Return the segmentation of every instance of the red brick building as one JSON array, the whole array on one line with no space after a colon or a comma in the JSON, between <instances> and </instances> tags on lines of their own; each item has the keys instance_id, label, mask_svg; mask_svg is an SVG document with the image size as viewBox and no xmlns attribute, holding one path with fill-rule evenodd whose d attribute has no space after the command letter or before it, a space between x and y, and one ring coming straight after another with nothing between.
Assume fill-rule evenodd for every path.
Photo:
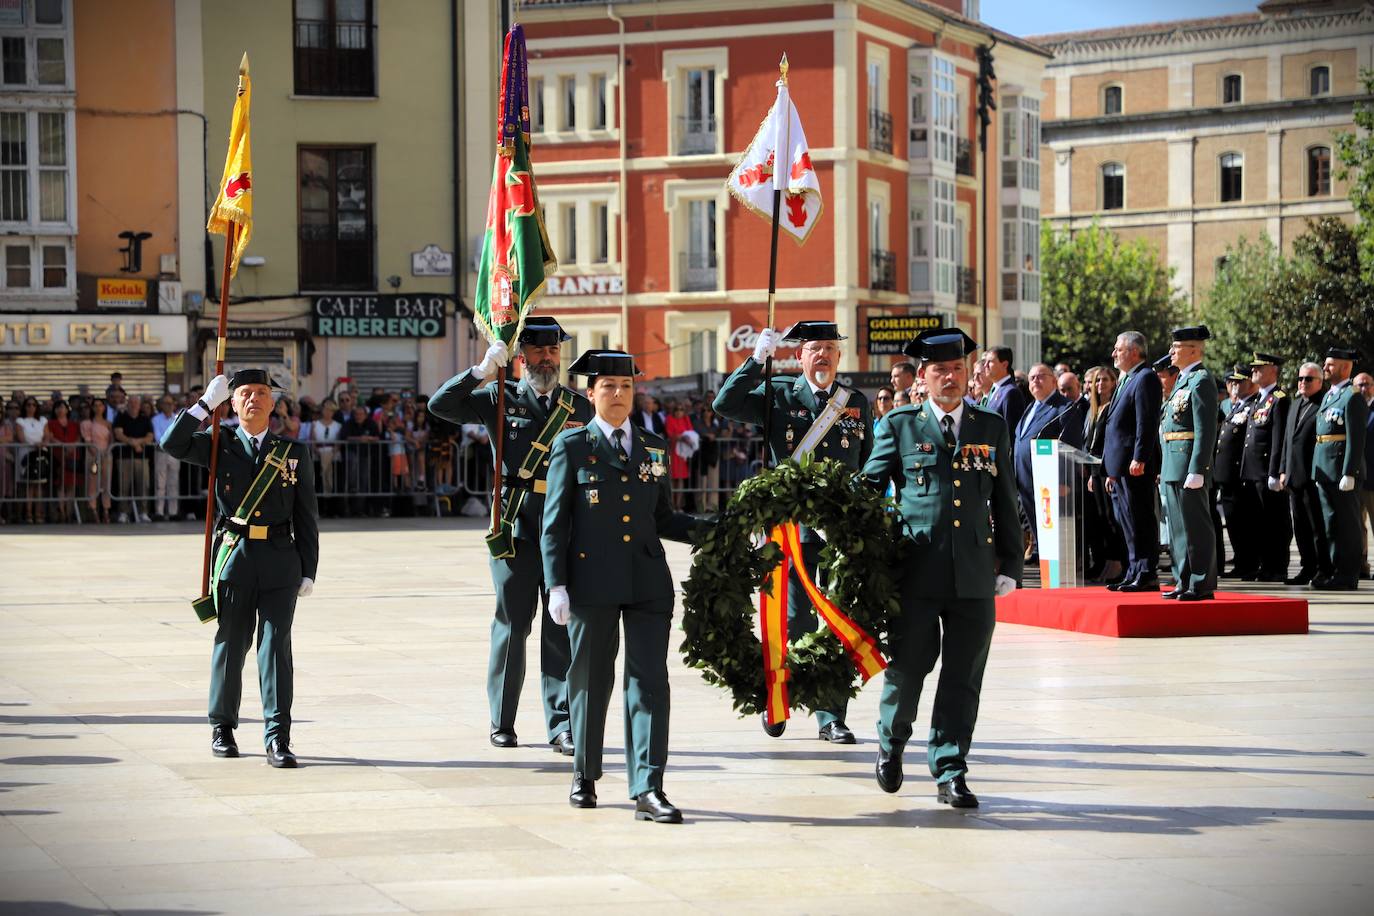
<instances>
[{"instance_id":1,"label":"red brick building","mask_svg":"<svg viewBox=\"0 0 1374 916\"><path fill-rule=\"evenodd\" d=\"M576 336L569 349L618 344L637 354L648 378L735 368L752 347L752 336L766 323L769 225L731 199L723 183L774 101L779 58L788 54L790 92L801 116L823 191L825 213L805 247L780 239L776 325L832 317L850 338L844 358L846 370L886 369L893 357L868 351L867 320L888 315L935 314L957 322L982 342L1009 342L1023 361L1038 357L1039 94L1046 52L960 14L961 3L878 0L804 4L777 2L525 2L518 14L529 40L534 159L549 231L561 265L540 308L557 315ZM977 46L994 44L999 108L989 138L991 199L984 199L977 113ZM979 294L985 213L992 221L987 333Z\"/></svg>"}]
</instances>

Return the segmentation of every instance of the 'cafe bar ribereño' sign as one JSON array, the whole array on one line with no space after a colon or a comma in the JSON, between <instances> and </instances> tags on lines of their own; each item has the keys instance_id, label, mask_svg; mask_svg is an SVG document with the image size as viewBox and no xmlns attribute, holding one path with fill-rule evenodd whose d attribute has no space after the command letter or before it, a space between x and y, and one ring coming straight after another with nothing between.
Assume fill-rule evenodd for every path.
<instances>
[{"instance_id":1,"label":"'cafe bar ribere\u00f1o' sign","mask_svg":"<svg viewBox=\"0 0 1374 916\"><path fill-rule=\"evenodd\" d=\"M312 298L312 334L323 337L437 338L446 336L446 297L438 294L338 294L317 296Z\"/></svg>"}]
</instances>

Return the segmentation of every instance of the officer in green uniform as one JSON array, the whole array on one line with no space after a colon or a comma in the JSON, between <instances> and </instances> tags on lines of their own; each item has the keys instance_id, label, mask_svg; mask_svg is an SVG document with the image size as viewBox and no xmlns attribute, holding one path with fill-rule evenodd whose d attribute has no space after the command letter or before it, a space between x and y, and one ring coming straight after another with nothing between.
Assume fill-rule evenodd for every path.
<instances>
[{"instance_id":1,"label":"officer in green uniform","mask_svg":"<svg viewBox=\"0 0 1374 916\"><path fill-rule=\"evenodd\" d=\"M1214 596L1217 577L1216 535L1213 524L1210 488L1218 431L1219 411L1217 385L1202 364L1205 343L1211 336L1205 324L1174 329L1170 355L1172 364L1179 369L1179 378L1161 411L1162 464L1160 477L1169 527L1169 544L1176 584L1164 597L1187 601L1208 600Z\"/></svg>"},{"instance_id":2,"label":"officer in green uniform","mask_svg":"<svg viewBox=\"0 0 1374 916\"><path fill-rule=\"evenodd\" d=\"M1333 346L1328 351L1323 366L1323 374L1330 387L1320 404L1316 421L1316 443L1312 463L1312 472L1320 501L1322 522L1334 572L1330 577L1318 577L1312 581L1312 588L1327 590L1356 590L1358 585L1363 534L1359 521L1358 490L1364 475L1364 458L1368 405L1350 382L1355 363L1360 357L1357 350Z\"/></svg>"},{"instance_id":3,"label":"officer in green uniform","mask_svg":"<svg viewBox=\"0 0 1374 916\"><path fill-rule=\"evenodd\" d=\"M493 547L489 565L497 601L492 623L487 688L490 712L490 742L497 747L518 747L515 720L526 669L526 644L544 587L540 537L550 446L560 431L585 425L593 414L586 397L558 383L562 343L570 338L552 317L528 316L519 337L521 378L505 382L502 500L511 527L488 545ZM446 382L428 401L429 412L453 423L482 423L494 441L498 433L496 382L487 383L508 359L504 341L491 345L480 364ZM540 632L541 689L548 740L555 750L567 755L574 753L569 721L567 678L569 647L566 628L543 623Z\"/></svg>"},{"instance_id":4,"label":"officer in green uniform","mask_svg":"<svg viewBox=\"0 0 1374 916\"><path fill-rule=\"evenodd\" d=\"M569 683L572 731L576 749L570 804L578 808L596 807L595 781L601 776L605 720L613 689L620 627L623 620L626 651L623 685L625 734L629 796L636 801L635 819L680 824L683 815L663 794L663 775L667 759L670 704L667 656L675 592L661 538L686 541L703 522L672 509L667 441L630 423L636 369L630 354L612 350L589 350L568 371L588 377L595 418L585 427L564 432L555 441L551 456L542 533L544 578L549 588L549 616L557 623L567 625L571 644Z\"/></svg>"},{"instance_id":5,"label":"officer in green uniform","mask_svg":"<svg viewBox=\"0 0 1374 916\"><path fill-rule=\"evenodd\" d=\"M198 429L231 394L239 426L221 425L214 487L217 515L212 592L219 620L213 649L209 704L212 753L218 757L239 757L234 731L238 724L244 659L257 632L257 657L268 763L275 768L295 768L297 761L289 746L293 692L291 628L297 598L311 595L318 565L319 544L312 460L305 446L276 436L267 429L273 406L273 389L267 372L255 369L236 372L231 380L221 375L211 380L199 402L182 412L164 433L160 447L173 457L208 469L211 457L211 432Z\"/></svg>"},{"instance_id":6,"label":"officer in green uniform","mask_svg":"<svg viewBox=\"0 0 1374 916\"><path fill-rule=\"evenodd\" d=\"M924 331L904 351L920 360L919 376L927 383L929 402L893 409L878 423L873 450L863 469L863 478L880 491L893 483L906 536L915 543L912 561L902 574L902 606L879 706L877 780L883 791L896 792L903 782L903 751L911 735L924 678L942 657L927 746L928 767L937 784L937 800L954 807L975 808L979 802L966 783L968 754L976 722L983 677L995 623L995 598L1014 591L1022 575L1024 557L1009 431L1000 415L967 402L968 356L976 351L976 343L956 327Z\"/></svg>"},{"instance_id":7,"label":"officer in green uniform","mask_svg":"<svg viewBox=\"0 0 1374 916\"><path fill-rule=\"evenodd\" d=\"M1287 578L1292 537L1292 518L1286 494L1282 492L1279 480L1283 454L1283 439L1291 400L1277 382L1283 358L1257 351L1249 364L1250 378L1257 391L1257 397L1246 422L1241 478L1253 491L1258 514L1257 537L1260 549L1259 582L1281 583Z\"/></svg>"},{"instance_id":8,"label":"officer in green uniform","mask_svg":"<svg viewBox=\"0 0 1374 916\"><path fill-rule=\"evenodd\" d=\"M784 341L801 343L802 376L774 376L771 380L772 413L769 445L775 463L808 452L818 459L833 458L858 471L872 450L870 405L862 393L836 381L843 339L833 321L800 321L782 335L767 327L760 334L753 354L725 380L714 402L714 411L727 419L763 426L765 417L764 363ZM818 617L794 569L790 574L788 592L788 631L798 635L816 630ZM845 722L845 706L834 710L815 710L821 739L840 744L855 744L855 737ZM824 541L813 529L801 527L802 554L808 570L815 576ZM784 733L786 720L771 727L763 715L764 730L774 738ZM837 408L826 410L833 401Z\"/></svg>"}]
</instances>

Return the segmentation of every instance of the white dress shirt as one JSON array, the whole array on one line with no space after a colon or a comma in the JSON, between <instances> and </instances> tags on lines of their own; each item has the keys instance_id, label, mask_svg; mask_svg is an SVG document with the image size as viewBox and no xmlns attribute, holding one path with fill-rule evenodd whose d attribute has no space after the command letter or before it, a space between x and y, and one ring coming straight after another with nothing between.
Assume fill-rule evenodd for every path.
<instances>
[{"instance_id":1,"label":"white dress shirt","mask_svg":"<svg viewBox=\"0 0 1374 916\"><path fill-rule=\"evenodd\" d=\"M957 406L951 411L947 412L941 409L933 399L927 402L927 406L933 411L937 424L943 430L943 420L947 415L953 418L953 430L956 441L959 435L965 403L961 397Z\"/></svg>"}]
</instances>

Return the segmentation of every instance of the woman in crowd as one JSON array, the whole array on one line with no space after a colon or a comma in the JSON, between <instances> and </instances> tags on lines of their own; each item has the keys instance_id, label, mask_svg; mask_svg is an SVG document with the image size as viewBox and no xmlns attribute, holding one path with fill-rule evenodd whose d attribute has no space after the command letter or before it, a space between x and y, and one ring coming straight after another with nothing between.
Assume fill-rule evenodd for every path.
<instances>
[{"instance_id":1,"label":"woman in crowd","mask_svg":"<svg viewBox=\"0 0 1374 916\"><path fill-rule=\"evenodd\" d=\"M427 405L423 402L407 402L404 411L407 444L413 457L413 467L414 489L424 491L427 487L427 471L426 454L430 432Z\"/></svg>"},{"instance_id":2,"label":"woman in crowd","mask_svg":"<svg viewBox=\"0 0 1374 916\"><path fill-rule=\"evenodd\" d=\"M1090 581L1113 581L1120 578L1126 558L1125 540L1116 523L1100 462L1090 466L1088 483L1089 491L1085 499L1084 526L1086 554L1085 561L1085 578ZM1106 413L1117 383L1117 373L1104 365L1091 368L1084 375L1084 385L1088 392L1089 404L1085 425L1085 449L1100 459L1105 449Z\"/></svg>"},{"instance_id":3,"label":"woman in crowd","mask_svg":"<svg viewBox=\"0 0 1374 916\"><path fill-rule=\"evenodd\" d=\"M699 511L713 514L718 510L720 502L722 440L728 437L728 422L716 415L708 399L701 407L697 427L701 440L701 447L699 452L701 489Z\"/></svg>"},{"instance_id":4,"label":"woman in crowd","mask_svg":"<svg viewBox=\"0 0 1374 916\"><path fill-rule=\"evenodd\" d=\"M52 407L52 415L47 424L44 435L44 442L52 446L51 479L49 493L58 496L57 517L62 524L71 521L75 500L79 470L83 464L81 450L77 446L80 440L79 424L70 418L70 407L65 400L57 400Z\"/></svg>"},{"instance_id":5,"label":"woman in crowd","mask_svg":"<svg viewBox=\"0 0 1374 916\"><path fill-rule=\"evenodd\" d=\"M22 401L21 414L16 421L18 432L17 441L26 446L16 451L16 471L25 496L23 507L24 521L33 525L42 516L42 504L37 501L48 478L46 455L35 448L43 442L46 431L46 421L39 414L39 402L31 396Z\"/></svg>"},{"instance_id":6,"label":"woman in crowd","mask_svg":"<svg viewBox=\"0 0 1374 916\"><path fill-rule=\"evenodd\" d=\"M281 437L295 440L299 438L301 422L294 403L288 398L283 396L278 401L270 417L269 425L272 432Z\"/></svg>"},{"instance_id":7,"label":"woman in crowd","mask_svg":"<svg viewBox=\"0 0 1374 916\"><path fill-rule=\"evenodd\" d=\"M111 486L113 475L113 465L111 448L113 435L111 424L106 418L106 401L102 398L94 398L82 411L79 429L82 441L87 445L85 460L86 476L85 492L91 517L105 523L110 523L111 495Z\"/></svg>"},{"instance_id":8,"label":"woman in crowd","mask_svg":"<svg viewBox=\"0 0 1374 916\"><path fill-rule=\"evenodd\" d=\"M311 442L315 443L313 450L318 462L317 492L321 498L331 497L337 494L336 471L338 456L336 443L339 438L341 424L336 418L337 404L331 399L327 399L322 402L320 409L320 418L311 425ZM332 502L326 503L321 500L321 509L334 510Z\"/></svg>"},{"instance_id":9,"label":"woman in crowd","mask_svg":"<svg viewBox=\"0 0 1374 916\"><path fill-rule=\"evenodd\" d=\"M17 401L11 400L5 404L4 417L0 419L0 525L7 524L12 499L17 495L16 484L17 478L14 442L19 441L19 434L16 422L20 412L20 405Z\"/></svg>"},{"instance_id":10,"label":"woman in crowd","mask_svg":"<svg viewBox=\"0 0 1374 916\"><path fill-rule=\"evenodd\" d=\"M312 404L307 402L303 399L297 405L299 421L298 433L296 439L303 443L311 441L316 414L316 410Z\"/></svg>"},{"instance_id":11,"label":"woman in crowd","mask_svg":"<svg viewBox=\"0 0 1374 916\"><path fill-rule=\"evenodd\" d=\"M665 430L670 452L670 472L673 483L673 501L677 510L682 510L685 496L686 484L689 474L689 460L699 443L695 434L689 438L684 438L685 433L694 432L691 418L687 416L685 404L681 400L670 401L668 415L665 421Z\"/></svg>"},{"instance_id":12,"label":"woman in crowd","mask_svg":"<svg viewBox=\"0 0 1374 916\"><path fill-rule=\"evenodd\" d=\"M894 406L894 388L885 385L879 388L874 399L873 412L873 420L875 428L882 416L891 411Z\"/></svg>"}]
</instances>

